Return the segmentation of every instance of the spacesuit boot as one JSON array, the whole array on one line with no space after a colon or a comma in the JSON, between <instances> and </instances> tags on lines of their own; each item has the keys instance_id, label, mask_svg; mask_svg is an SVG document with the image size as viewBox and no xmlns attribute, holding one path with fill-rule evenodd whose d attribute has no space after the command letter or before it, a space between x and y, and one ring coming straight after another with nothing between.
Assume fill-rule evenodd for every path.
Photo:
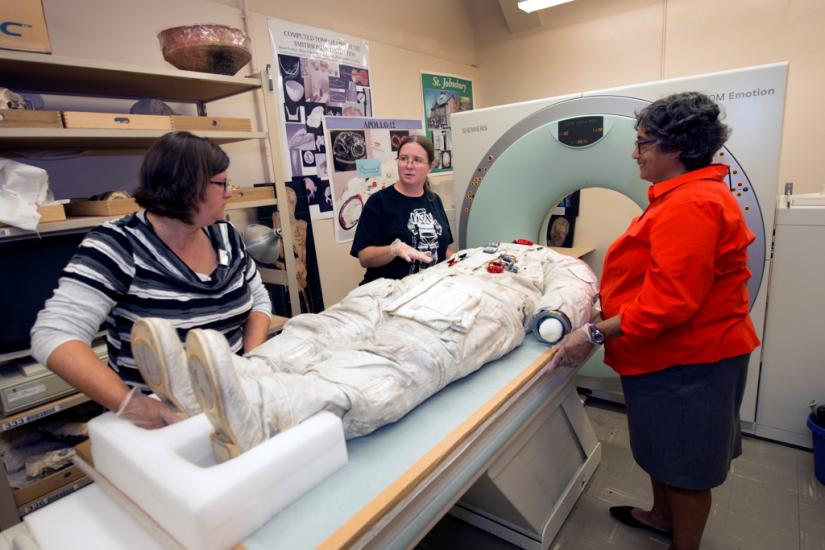
<instances>
[{"instance_id":1,"label":"spacesuit boot","mask_svg":"<svg viewBox=\"0 0 825 550\"><path fill-rule=\"evenodd\" d=\"M201 410L193 391L187 367L186 355L175 328L168 320L157 318L141 318L134 323L131 335L131 346L136 365L146 383L158 396L188 417L199 414Z\"/></svg>"},{"instance_id":2,"label":"spacesuit boot","mask_svg":"<svg viewBox=\"0 0 825 550\"><path fill-rule=\"evenodd\" d=\"M239 375L233 364L237 357L232 353L224 336L217 331L194 329L187 334L186 351L189 373L197 400L215 429L211 441L214 456L217 462L224 462L259 444L271 436L262 422L260 411L261 392L254 379Z\"/></svg>"}]
</instances>

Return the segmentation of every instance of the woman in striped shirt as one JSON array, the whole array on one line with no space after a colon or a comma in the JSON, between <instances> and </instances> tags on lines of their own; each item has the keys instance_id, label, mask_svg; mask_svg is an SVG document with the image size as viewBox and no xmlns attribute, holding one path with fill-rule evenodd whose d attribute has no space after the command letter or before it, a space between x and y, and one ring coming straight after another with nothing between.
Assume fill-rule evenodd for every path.
<instances>
[{"instance_id":1,"label":"woman in striped shirt","mask_svg":"<svg viewBox=\"0 0 825 550\"><path fill-rule=\"evenodd\" d=\"M232 194L226 173L230 161L224 151L210 141L186 132L173 132L161 137L148 151L141 168L140 183L134 195L138 204L146 210L105 223L89 232L63 272L57 288L40 313L31 334L32 355L86 395L143 427L156 428L175 421L178 417L169 407L134 390L146 387L133 359L130 337L133 322L143 316L167 318L183 337L190 328L210 328L224 333L234 352L251 350L266 339L272 306L254 263L248 255L237 231L225 219L224 207ZM102 324L106 331L108 368L89 347Z\"/></svg>"}]
</instances>

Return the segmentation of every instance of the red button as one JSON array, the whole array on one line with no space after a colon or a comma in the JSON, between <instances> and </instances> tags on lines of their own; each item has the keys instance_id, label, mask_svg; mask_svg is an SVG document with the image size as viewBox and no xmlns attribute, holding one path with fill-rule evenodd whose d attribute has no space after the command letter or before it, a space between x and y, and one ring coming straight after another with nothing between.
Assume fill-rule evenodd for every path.
<instances>
[{"instance_id":1,"label":"red button","mask_svg":"<svg viewBox=\"0 0 825 550\"><path fill-rule=\"evenodd\" d=\"M501 262L497 261L492 261L488 263L486 268L489 273L502 273L504 270L504 266Z\"/></svg>"}]
</instances>

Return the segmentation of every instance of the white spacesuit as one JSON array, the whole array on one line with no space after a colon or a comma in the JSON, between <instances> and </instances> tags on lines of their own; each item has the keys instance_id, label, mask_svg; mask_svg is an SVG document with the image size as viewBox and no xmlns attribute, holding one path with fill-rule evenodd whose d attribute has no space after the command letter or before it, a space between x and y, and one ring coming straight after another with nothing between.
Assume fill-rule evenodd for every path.
<instances>
[{"instance_id":1,"label":"white spacesuit","mask_svg":"<svg viewBox=\"0 0 825 550\"><path fill-rule=\"evenodd\" d=\"M242 357L232 354L221 333L207 330L190 330L186 343L187 381L182 357L184 352L173 329L153 319L136 322L133 343L136 361L151 388L191 414L198 411L191 391L216 428L217 452L226 452L224 459L244 451L325 409L342 417L346 438L364 435L397 420L440 389L517 347L531 328L550 344L589 320L597 292L596 278L584 262L539 246L503 244L492 254L479 249L468 250L459 262L445 262L400 280L380 279L351 291L342 301L318 314L302 314L289 320L281 333ZM492 260L497 268L506 267L502 273L487 271Z\"/></svg>"}]
</instances>

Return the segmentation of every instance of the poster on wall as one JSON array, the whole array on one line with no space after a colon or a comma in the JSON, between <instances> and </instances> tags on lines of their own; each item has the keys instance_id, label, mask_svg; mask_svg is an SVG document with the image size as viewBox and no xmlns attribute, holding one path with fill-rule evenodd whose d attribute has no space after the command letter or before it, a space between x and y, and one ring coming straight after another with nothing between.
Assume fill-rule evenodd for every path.
<instances>
[{"instance_id":1,"label":"poster on wall","mask_svg":"<svg viewBox=\"0 0 825 550\"><path fill-rule=\"evenodd\" d=\"M455 76L422 72L421 76L426 134L433 142L435 150L435 157L436 165L432 173L452 172L453 163L452 138L450 124L450 113L470 110L474 107L472 80Z\"/></svg>"},{"instance_id":2,"label":"poster on wall","mask_svg":"<svg viewBox=\"0 0 825 550\"><path fill-rule=\"evenodd\" d=\"M325 117L345 116L350 117L372 117L372 101L368 60L369 41L322 29L270 18L269 29L277 70L278 87L282 118L284 122L282 139L287 151L289 180L302 183L305 188L311 219L332 218L332 205L329 192L329 157L325 147L323 122Z\"/></svg>"},{"instance_id":3,"label":"poster on wall","mask_svg":"<svg viewBox=\"0 0 825 550\"><path fill-rule=\"evenodd\" d=\"M580 191L577 191L564 197L552 210L548 221L546 237L548 246L569 248L573 246L576 220L579 214L580 200Z\"/></svg>"},{"instance_id":4,"label":"poster on wall","mask_svg":"<svg viewBox=\"0 0 825 550\"><path fill-rule=\"evenodd\" d=\"M353 240L364 204L372 194L394 183L398 180L397 151L404 137L411 134L424 135L423 126L421 120L381 119L350 117L326 117L325 122L325 143L330 159L329 163L333 220L336 241L340 243Z\"/></svg>"}]
</instances>

